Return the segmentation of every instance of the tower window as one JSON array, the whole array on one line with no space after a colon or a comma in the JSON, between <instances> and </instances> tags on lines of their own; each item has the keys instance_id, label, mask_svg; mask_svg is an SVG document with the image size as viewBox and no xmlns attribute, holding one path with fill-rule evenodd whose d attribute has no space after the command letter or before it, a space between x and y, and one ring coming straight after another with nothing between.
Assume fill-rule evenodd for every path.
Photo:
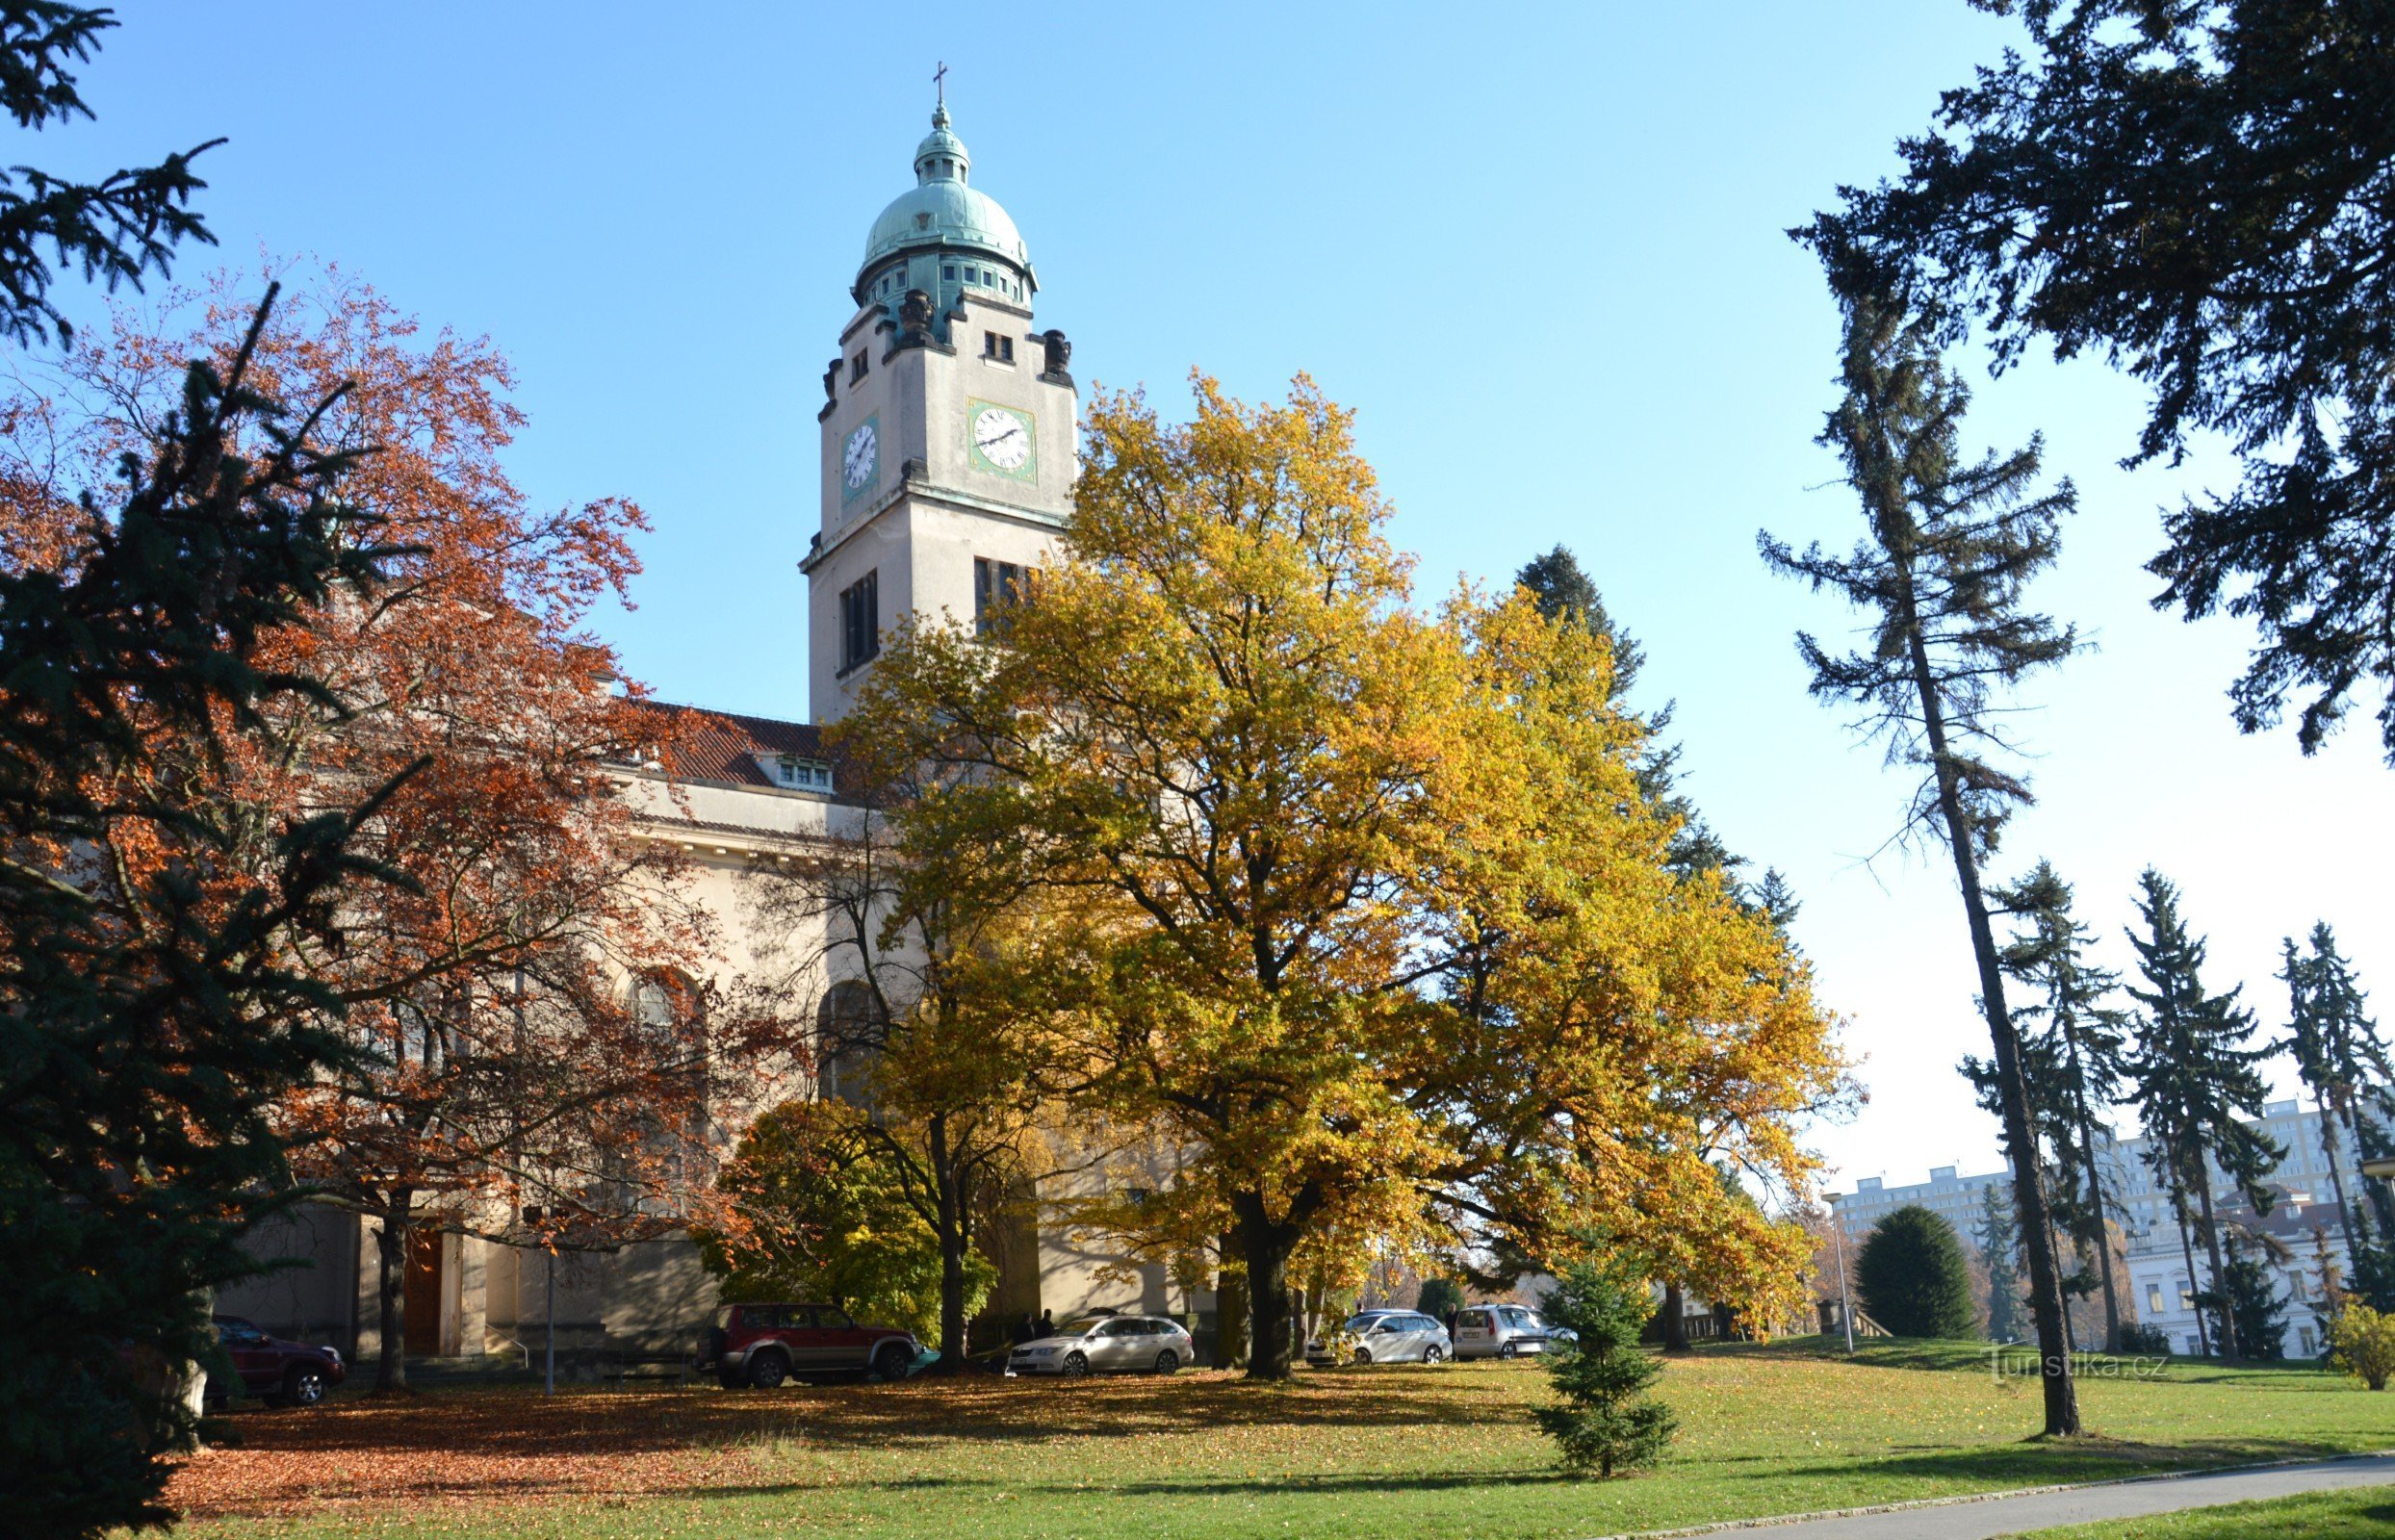
<instances>
[{"instance_id":1,"label":"tower window","mask_svg":"<svg viewBox=\"0 0 2395 1540\"><path fill-rule=\"evenodd\" d=\"M869 572L840 594L840 669L844 673L861 665L879 654L877 572Z\"/></svg>"},{"instance_id":2,"label":"tower window","mask_svg":"<svg viewBox=\"0 0 2395 1540\"><path fill-rule=\"evenodd\" d=\"M864 377L867 372L867 352L860 350L850 361L850 381L852 385Z\"/></svg>"},{"instance_id":3,"label":"tower window","mask_svg":"<svg viewBox=\"0 0 2395 1540\"><path fill-rule=\"evenodd\" d=\"M952 281L956 280L958 275L957 269L954 265L943 265L941 270L943 280Z\"/></svg>"},{"instance_id":4,"label":"tower window","mask_svg":"<svg viewBox=\"0 0 2395 1540\"><path fill-rule=\"evenodd\" d=\"M998 362L1011 364L1014 360L1014 338L993 332L985 332L985 357Z\"/></svg>"},{"instance_id":5,"label":"tower window","mask_svg":"<svg viewBox=\"0 0 2395 1540\"><path fill-rule=\"evenodd\" d=\"M1005 611L1027 599L1037 569L985 557L976 557L974 563L976 633L986 635L1003 630L1007 619Z\"/></svg>"}]
</instances>

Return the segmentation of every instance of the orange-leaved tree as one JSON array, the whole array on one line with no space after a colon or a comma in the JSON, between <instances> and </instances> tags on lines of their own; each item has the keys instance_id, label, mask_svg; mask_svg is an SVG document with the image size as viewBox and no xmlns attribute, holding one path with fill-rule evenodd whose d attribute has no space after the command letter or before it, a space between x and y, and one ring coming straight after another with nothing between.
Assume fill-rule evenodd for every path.
<instances>
[{"instance_id":1,"label":"orange-leaved tree","mask_svg":"<svg viewBox=\"0 0 2395 1540\"><path fill-rule=\"evenodd\" d=\"M265 639L267 658L323 681L339 709L282 709L243 740L220 795L255 816L259 849L289 809L339 806L408 770L351 846L393 880L348 895L323 938L297 937L289 963L330 991L350 1054L345 1066L293 1091L279 1111L295 1174L320 1196L360 1212L378 1225L381 1389L404 1386L406 1265L418 1231L440 1227L553 1244L618 1241L678 1229L703 1185L710 1060L762 1048L769 1030L708 1019L704 916L684 900L676 846L643 840L618 767L671 762L679 717L610 690L614 658L582 629L589 607L633 575L638 509L612 498L554 510L533 508L506 474L501 457L522 422L507 363L487 342L426 333L363 284L326 270L280 308L259 341L252 369L263 387L304 400L346 386L321 428L329 443L357 450L341 493L379 514L385 578ZM156 313L117 312L112 334L67 359L61 378L14 402L10 473L65 488L150 434L177 359L219 356L239 339L229 279L169 297Z\"/></svg>"},{"instance_id":2,"label":"orange-leaved tree","mask_svg":"<svg viewBox=\"0 0 2395 1540\"><path fill-rule=\"evenodd\" d=\"M1500 603L1462 595L1450 607L1472 667L1470 697L1424 822L1436 963L1448 1010L1432 1019L1415 1105L1449 1128L1454 1160L1437 1174L1437 1200L1500 1270L1554 1267L1594 1240L1655 1278L1688 1284L1762 1322L1789 1317L1809 1244L1785 1213L1808 1194L1815 1164L1796 1137L1808 1118L1845 1106L1854 1095L1829 1015L1813 996L1809 967L1769 913L1744 902L1720 872L1674 860L1679 816L1639 783L1653 725L1621 708L1610 640L1568 615L1545 616L1526 590ZM1781 1207L1776 1219L1721 1175L1726 1165Z\"/></svg>"}]
</instances>

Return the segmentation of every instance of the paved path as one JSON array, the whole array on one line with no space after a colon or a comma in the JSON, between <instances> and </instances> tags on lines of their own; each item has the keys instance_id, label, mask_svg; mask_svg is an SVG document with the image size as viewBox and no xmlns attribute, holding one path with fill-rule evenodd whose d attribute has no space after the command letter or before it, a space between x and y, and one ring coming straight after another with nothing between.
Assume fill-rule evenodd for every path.
<instances>
[{"instance_id":1,"label":"paved path","mask_svg":"<svg viewBox=\"0 0 2395 1540\"><path fill-rule=\"evenodd\" d=\"M2379 1454L2332 1461L2196 1475L2169 1479L2142 1480L1881 1513L1805 1520L1753 1527L1759 1540L1986 1540L2066 1525L2141 1517L2178 1510L2360 1486L2395 1484L2395 1454Z\"/></svg>"}]
</instances>

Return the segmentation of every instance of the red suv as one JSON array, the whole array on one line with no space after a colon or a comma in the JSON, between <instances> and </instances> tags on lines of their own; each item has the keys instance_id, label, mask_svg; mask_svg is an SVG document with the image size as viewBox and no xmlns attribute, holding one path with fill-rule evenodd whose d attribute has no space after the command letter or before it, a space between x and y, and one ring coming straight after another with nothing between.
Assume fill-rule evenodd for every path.
<instances>
[{"instance_id":1,"label":"red suv","mask_svg":"<svg viewBox=\"0 0 2395 1540\"><path fill-rule=\"evenodd\" d=\"M702 1349L700 1370L713 1370L724 1387L776 1388L786 1379L874 1373L890 1382L902 1378L912 1371L922 1349L914 1337L905 1330L859 1325L848 1313L836 1307L798 1303L745 1303L722 1307Z\"/></svg>"},{"instance_id":2,"label":"red suv","mask_svg":"<svg viewBox=\"0 0 2395 1540\"><path fill-rule=\"evenodd\" d=\"M245 1319L221 1315L213 1317L220 1344L239 1375L242 1389L272 1402L304 1407L319 1404L347 1375L339 1349L274 1338Z\"/></svg>"}]
</instances>

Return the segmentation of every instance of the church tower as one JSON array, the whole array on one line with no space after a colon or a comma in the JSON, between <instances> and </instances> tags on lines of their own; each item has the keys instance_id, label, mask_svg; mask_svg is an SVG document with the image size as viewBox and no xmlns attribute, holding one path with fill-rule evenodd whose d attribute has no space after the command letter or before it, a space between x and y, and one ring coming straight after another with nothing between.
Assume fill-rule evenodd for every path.
<instances>
[{"instance_id":1,"label":"church tower","mask_svg":"<svg viewBox=\"0 0 2395 1540\"><path fill-rule=\"evenodd\" d=\"M969 184L970 156L951 127L943 98L914 156L915 186L891 202L873 223L851 295L858 305L822 381L820 527L801 567L809 579L810 716L819 724L842 716L888 631L907 613L985 627L1053 550L1069 508L1077 441L1077 394L1069 371L1069 347L1061 332L1032 330L1037 278L1015 223L995 201Z\"/></svg>"}]
</instances>

